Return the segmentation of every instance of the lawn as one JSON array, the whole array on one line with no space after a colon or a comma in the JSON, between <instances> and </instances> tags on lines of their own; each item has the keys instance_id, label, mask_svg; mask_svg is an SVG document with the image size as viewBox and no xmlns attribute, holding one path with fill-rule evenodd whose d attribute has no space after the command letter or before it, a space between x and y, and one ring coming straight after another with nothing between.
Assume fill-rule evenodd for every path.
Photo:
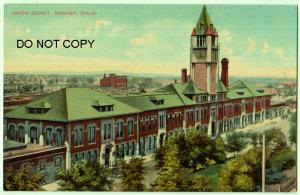
<instances>
[{"instance_id":1,"label":"lawn","mask_svg":"<svg viewBox=\"0 0 300 195\"><path fill-rule=\"evenodd\" d=\"M196 174L210 176L212 179L212 184L214 189L216 190L218 188L220 181L220 179L219 174L223 166L224 166L231 160L233 159L228 159L225 163L221 164L215 164L201 170L195 173Z\"/></svg>"}]
</instances>

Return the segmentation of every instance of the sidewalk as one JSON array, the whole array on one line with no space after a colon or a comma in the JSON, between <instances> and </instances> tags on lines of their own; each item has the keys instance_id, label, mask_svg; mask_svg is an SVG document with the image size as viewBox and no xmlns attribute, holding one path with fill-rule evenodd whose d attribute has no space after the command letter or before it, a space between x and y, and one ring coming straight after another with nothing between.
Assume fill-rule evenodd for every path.
<instances>
[{"instance_id":1,"label":"sidewalk","mask_svg":"<svg viewBox=\"0 0 300 195\"><path fill-rule=\"evenodd\" d=\"M61 181L59 180L54 182L41 186L43 187L41 188L47 191L58 191L59 185L57 184Z\"/></svg>"}]
</instances>

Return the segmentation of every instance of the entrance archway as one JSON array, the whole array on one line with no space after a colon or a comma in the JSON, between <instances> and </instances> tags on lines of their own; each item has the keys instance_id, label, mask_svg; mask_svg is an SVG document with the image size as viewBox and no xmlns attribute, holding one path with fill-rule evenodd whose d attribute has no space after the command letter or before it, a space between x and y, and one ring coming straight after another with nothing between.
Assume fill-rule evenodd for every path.
<instances>
[{"instance_id":1,"label":"entrance archway","mask_svg":"<svg viewBox=\"0 0 300 195\"><path fill-rule=\"evenodd\" d=\"M111 148L106 148L105 150L105 154L104 159L105 157L105 163L103 163L107 166L109 166L110 162L110 154Z\"/></svg>"},{"instance_id":2,"label":"entrance archway","mask_svg":"<svg viewBox=\"0 0 300 195\"><path fill-rule=\"evenodd\" d=\"M212 132L212 133L213 138L216 134L216 127L215 122L212 122L211 126Z\"/></svg>"}]
</instances>

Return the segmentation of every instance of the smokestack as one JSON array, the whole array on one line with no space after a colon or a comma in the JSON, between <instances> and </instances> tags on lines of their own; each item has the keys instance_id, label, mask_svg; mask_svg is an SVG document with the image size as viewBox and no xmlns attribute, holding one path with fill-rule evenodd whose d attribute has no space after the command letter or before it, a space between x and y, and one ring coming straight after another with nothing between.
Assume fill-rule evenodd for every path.
<instances>
[{"instance_id":1,"label":"smokestack","mask_svg":"<svg viewBox=\"0 0 300 195\"><path fill-rule=\"evenodd\" d=\"M226 88L228 88L229 84L228 79L228 66L229 60L227 58L223 58L221 61L222 67L221 77L221 81L222 81Z\"/></svg>"},{"instance_id":2,"label":"smokestack","mask_svg":"<svg viewBox=\"0 0 300 195\"><path fill-rule=\"evenodd\" d=\"M183 84L188 82L187 79L187 69L185 68L181 70L181 83L183 83Z\"/></svg>"}]
</instances>

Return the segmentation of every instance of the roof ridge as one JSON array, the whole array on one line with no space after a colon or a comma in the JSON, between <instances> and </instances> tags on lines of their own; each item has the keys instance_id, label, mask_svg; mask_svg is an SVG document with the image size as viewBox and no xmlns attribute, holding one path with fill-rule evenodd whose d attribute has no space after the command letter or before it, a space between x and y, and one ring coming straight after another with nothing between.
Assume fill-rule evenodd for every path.
<instances>
[{"instance_id":1,"label":"roof ridge","mask_svg":"<svg viewBox=\"0 0 300 195\"><path fill-rule=\"evenodd\" d=\"M175 84L176 83L172 83L172 87L173 87L177 95L181 101L184 105L187 105L181 97L180 95L174 86ZM184 85L183 83L182 85Z\"/></svg>"}]
</instances>

